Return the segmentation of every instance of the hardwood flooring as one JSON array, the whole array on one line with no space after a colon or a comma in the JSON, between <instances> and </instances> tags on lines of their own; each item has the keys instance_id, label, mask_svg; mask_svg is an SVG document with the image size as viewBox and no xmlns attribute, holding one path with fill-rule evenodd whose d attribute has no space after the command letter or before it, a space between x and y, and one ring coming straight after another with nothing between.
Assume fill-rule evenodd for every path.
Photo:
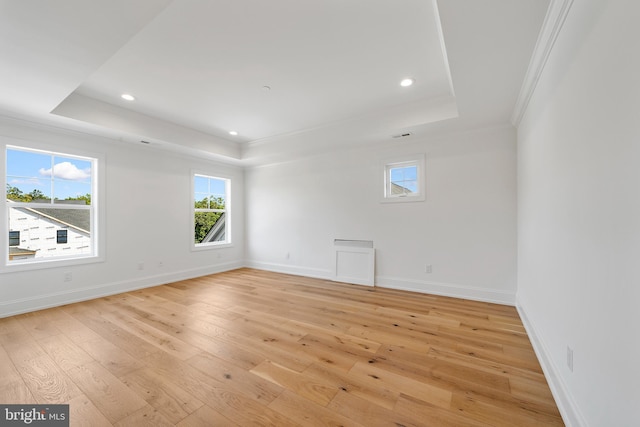
<instances>
[{"instance_id":1,"label":"hardwood flooring","mask_svg":"<svg viewBox=\"0 0 640 427\"><path fill-rule=\"evenodd\" d=\"M560 416L524 328L514 307L384 289L356 286L248 269L243 269L7 318L0 320L0 403L70 403L71 426L317 426L518 426L563 425Z\"/></svg>"}]
</instances>

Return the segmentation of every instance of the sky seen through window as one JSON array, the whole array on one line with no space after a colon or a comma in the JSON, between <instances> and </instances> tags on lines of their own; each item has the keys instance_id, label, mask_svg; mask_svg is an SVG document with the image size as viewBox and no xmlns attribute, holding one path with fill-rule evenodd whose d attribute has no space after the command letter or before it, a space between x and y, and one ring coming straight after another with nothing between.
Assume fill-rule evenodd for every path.
<instances>
[{"instance_id":1,"label":"sky seen through window","mask_svg":"<svg viewBox=\"0 0 640 427\"><path fill-rule=\"evenodd\" d=\"M12 149L7 149L6 180L7 185L18 189L24 194L33 193L35 189L47 199L53 198L59 200L92 194L92 166L91 161L67 156Z\"/></svg>"}]
</instances>

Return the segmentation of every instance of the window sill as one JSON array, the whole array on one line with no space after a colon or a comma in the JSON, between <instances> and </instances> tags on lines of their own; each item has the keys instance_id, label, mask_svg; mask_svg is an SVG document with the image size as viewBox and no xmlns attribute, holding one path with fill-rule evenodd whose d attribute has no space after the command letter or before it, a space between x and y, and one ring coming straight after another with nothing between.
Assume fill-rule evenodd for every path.
<instances>
[{"instance_id":1,"label":"window sill","mask_svg":"<svg viewBox=\"0 0 640 427\"><path fill-rule=\"evenodd\" d=\"M13 261L9 264L5 263L5 265L0 268L0 274L7 273L30 271L36 270L69 267L80 265L105 262L104 256L90 256L92 257L72 258L62 259L42 260L34 261L30 260L22 261Z\"/></svg>"},{"instance_id":2,"label":"window sill","mask_svg":"<svg viewBox=\"0 0 640 427\"><path fill-rule=\"evenodd\" d=\"M422 202L426 200L426 199L424 195L416 195L414 196L406 196L386 197L382 198L380 202L383 203L401 203Z\"/></svg>"},{"instance_id":3,"label":"window sill","mask_svg":"<svg viewBox=\"0 0 640 427\"><path fill-rule=\"evenodd\" d=\"M233 247L233 243L220 243L218 244L208 244L196 246L194 245L191 246L191 251L195 252L200 251L204 251L211 250L228 248Z\"/></svg>"}]
</instances>

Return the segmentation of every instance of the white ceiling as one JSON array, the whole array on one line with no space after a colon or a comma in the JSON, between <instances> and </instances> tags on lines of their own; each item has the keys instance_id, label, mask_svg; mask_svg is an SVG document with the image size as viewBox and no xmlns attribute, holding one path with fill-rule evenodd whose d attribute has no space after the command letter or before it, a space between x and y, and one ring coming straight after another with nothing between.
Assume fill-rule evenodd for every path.
<instances>
[{"instance_id":1,"label":"white ceiling","mask_svg":"<svg viewBox=\"0 0 640 427\"><path fill-rule=\"evenodd\" d=\"M255 164L279 151L302 152L363 141L391 139L391 135L408 131L418 134L443 127L473 127L508 123L550 0L305 0L58 0L50 2L0 0L0 113L116 137L131 141L148 140L160 145ZM400 87L399 81L410 76L417 82L410 88ZM131 93L137 99L130 103L119 98L122 93Z\"/></svg>"}]
</instances>

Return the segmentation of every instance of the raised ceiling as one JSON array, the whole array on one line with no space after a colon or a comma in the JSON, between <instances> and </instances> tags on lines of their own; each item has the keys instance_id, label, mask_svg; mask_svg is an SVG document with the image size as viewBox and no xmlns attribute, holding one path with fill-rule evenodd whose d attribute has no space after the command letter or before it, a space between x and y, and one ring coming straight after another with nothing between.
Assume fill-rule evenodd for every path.
<instances>
[{"instance_id":1,"label":"raised ceiling","mask_svg":"<svg viewBox=\"0 0 640 427\"><path fill-rule=\"evenodd\" d=\"M507 123L514 106L549 0L405 0L401 2L385 0L216 0L126 0L115 1L59 0L33 5L29 2L1 1L0 8L0 113L80 128L133 141L140 139L237 160L255 159L279 146L322 149L322 145L388 138L408 130L416 133L440 126L477 126ZM412 87L400 87L400 80L409 76L416 81ZM123 92L136 96L133 102L119 98Z\"/></svg>"}]
</instances>

